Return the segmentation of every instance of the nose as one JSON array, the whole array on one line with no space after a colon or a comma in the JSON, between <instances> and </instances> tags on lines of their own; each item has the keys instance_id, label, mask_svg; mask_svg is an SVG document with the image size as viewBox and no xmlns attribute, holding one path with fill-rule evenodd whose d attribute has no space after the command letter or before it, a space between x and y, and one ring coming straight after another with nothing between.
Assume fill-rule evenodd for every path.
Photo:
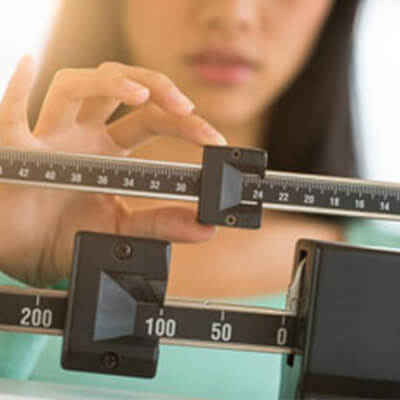
<instances>
[{"instance_id":1,"label":"nose","mask_svg":"<svg viewBox=\"0 0 400 400\"><path fill-rule=\"evenodd\" d=\"M218 30L223 31L228 34L233 34L236 32L245 32L254 28L257 23L259 12L257 4L258 4L258 0L199 0L197 3L197 16L202 25L209 30Z\"/></svg>"}]
</instances>

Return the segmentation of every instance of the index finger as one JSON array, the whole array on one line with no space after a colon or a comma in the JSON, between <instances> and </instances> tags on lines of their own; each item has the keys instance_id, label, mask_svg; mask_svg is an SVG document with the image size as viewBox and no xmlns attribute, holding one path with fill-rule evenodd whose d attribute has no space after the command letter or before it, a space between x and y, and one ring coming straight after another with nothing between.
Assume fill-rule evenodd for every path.
<instances>
[{"instance_id":1,"label":"index finger","mask_svg":"<svg viewBox=\"0 0 400 400\"><path fill-rule=\"evenodd\" d=\"M172 80L162 73L149 70L145 68L133 66L129 66L121 63L113 62L105 62L98 68L101 70L118 72L128 78L141 84L149 89L151 93L151 100L165 110L177 115L186 115L192 112L195 107L189 98L185 96Z\"/></svg>"},{"instance_id":2,"label":"index finger","mask_svg":"<svg viewBox=\"0 0 400 400\"><path fill-rule=\"evenodd\" d=\"M227 145L226 139L214 128L199 116L192 114L182 117L170 114L153 104L150 104L128 114L116 121L108 125L107 129L114 142L121 147L127 149L132 149L142 144L151 138L159 135L164 136L179 137L197 145Z\"/></svg>"}]
</instances>

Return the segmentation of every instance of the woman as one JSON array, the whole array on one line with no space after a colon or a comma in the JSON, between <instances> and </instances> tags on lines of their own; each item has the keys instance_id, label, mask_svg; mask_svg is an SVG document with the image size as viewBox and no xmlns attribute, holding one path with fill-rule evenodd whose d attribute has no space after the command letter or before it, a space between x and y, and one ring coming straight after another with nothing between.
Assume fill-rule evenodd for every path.
<instances>
[{"instance_id":1,"label":"woman","mask_svg":"<svg viewBox=\"0 0 400 400\"><path fill-rule=\"evenodd\" d=\"M254 0L176 0L167 2L130 0L94 0L82 2L65 1L45 57L35 93L31 115L35 128L31 133L26 120L26 109L33 77L33 67L30 59L24 59L12 79L0 109L1 144L29 148L120 155L188 162L200 162L201 148L192 145L221 144L249 147L266 147L270 153L270 168L295 171L350 176L356 173L350 110L350 76L352 29L358 5L356 0L299 0L293 2ZM0 250L0 260L5 273L31 284L48 286L68 277L73 235L78 230L85 229L200 243L174 245L168 296L237 298L245 296L264 296L284 290L288 284L295 241L300 237L340 240L343 234L340 224L331 220L306 216L264 212L264 227L257 232L220 229L216 232L195 223L195 211L168 204L159 209L160 202L135 199L125 203L119 198L8 187L2 186L0 214L2 237L7 237ZM268 398L276 396L279 364L273 356L198 351L194 349L163 349L158 380L147 382L54 371L54 363L46 367L45 361L56 354L50 346L41 356L43 338L11 338L3 333L2 339L15 357L17 346L29 348L32 356L27 360L20 354L25 370L16 362L1 369L4 376L89 383L156 391L231 398L239 397ZM210 364L216 363L219 357L224 365L237 365L236 370L221 375L221 364L212 372ZM11 203L18 208L22 223L16 226L7 212ZM187 364L198 364L200 359L208 367L209 377L192 366L190 372ZM157 134L168 136L143 144ZM23 238L24 248L14 245ZM263 303L274 304L274 299L264 299ZM247 381L244 364L250 373Z\"/></svg>"}]
</instances>

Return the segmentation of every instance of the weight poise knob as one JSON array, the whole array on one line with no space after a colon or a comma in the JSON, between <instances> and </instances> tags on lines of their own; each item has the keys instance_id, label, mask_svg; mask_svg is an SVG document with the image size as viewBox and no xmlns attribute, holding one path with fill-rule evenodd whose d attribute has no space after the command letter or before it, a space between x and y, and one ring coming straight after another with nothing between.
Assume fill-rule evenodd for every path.
<instances>
[{"instance_id":1,"label":"weight poise knob","mask_svg":"<svg viewBox=\"0 0 400 400\"><path fill-rule=\"evenodd\" d=\"M200 195L198 211L198 218L201 223L211 225L219 225L228 227L255 229L261 227L262 217L262 203L261 199L257 204L252 205L246 204L241 204L243 186L246 174L258 176L261 181L264 177L268 159L266 151L256 149L245 149L229 147L213 146L206 146L204 149L202 166Z\"/></svg>"},{"instance_id":2,"label":"weight poise knob","mask_svg":"<svg viewBox=\"0 0 400 400\"><path fill-rule=\"evenodd\" d=\"M62 365L65 369L149 378L155 377L159 350L159 339L155 337L149 338L136 336L135 324L137 315L141 306L161 307L164 301L168 276L170 255L170 244L166 242L86 232L80 232L76 237L67 315L63 345Z\"/></svg>"}]
</instances>

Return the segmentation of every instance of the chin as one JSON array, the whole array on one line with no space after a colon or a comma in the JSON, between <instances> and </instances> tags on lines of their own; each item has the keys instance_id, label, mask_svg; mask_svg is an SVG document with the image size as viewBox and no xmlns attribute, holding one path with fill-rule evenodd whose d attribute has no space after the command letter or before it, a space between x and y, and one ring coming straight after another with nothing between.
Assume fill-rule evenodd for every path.
<instances>
[{"instance_id":1,"label":"chin","mask_svg":"<svg viewBox=\"0 0 400 400\"><path fill-rule=\"evenodd\" d=\"M229 127L242 126L259 118L267 112L267 107L264 102L260 104L252 99L239 97L235 98L231 96L225 99L220 96L216 97L208 95L206 99L201 99L204 101L195 101L196 108L195 112L204 118L218 129L218 127Z\"/></svg>"}]
</instances>

